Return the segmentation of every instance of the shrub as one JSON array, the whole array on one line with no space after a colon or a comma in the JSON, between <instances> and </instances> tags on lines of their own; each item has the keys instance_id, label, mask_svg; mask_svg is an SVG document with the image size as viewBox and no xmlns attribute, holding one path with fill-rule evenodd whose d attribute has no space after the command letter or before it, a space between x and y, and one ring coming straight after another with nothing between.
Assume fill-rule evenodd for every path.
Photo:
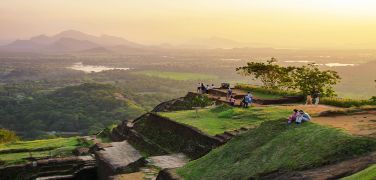
<instances>
[{"instance_id":1,"label":"shrub","mask_svg":"<svg viewBox=\"0 0 376 180\"><path fill-rule=\"evenodd\" d=\"M228 110L232 108L230 105L226 104L223 104L219 105L209 110L212 112L217 113L222 112Z\"/></svg>"},{"instance_id":2,"label":"shrub","mask_svg":"<svg viewBox=\"0 0 376 180\"><path fill-rule=\"evenodd\" d=\"M345 108L352 107L358 107L368 105L376 105L376 102L374 101L369 100L353 99L334 98L331 98L325 97L320 99L320 103L323 104L335 106L340 107L347 107Z\"/></svg>"},{"instance_id":3,"label":"shrub","mask_svg":"<svg viewBox=\"0 0 376 180\"><path fill-rule=\"evenodd\" d=\"M294 91L287 91L275 89L268 89L264 87L252 85L242 84L237 84L235 87L235 88L240 89L247 91L257 92L265 94L279 95L282 96L295 96L302 95L301 93Z\"/></svg>"},{"instance_id":4,"label":"shrub","mask_svg":"<svg viewBox=\"0 0 376 180\"><path fill-rule=\"evenodd\" d=\"M223 111L218 114L218 117L221 118L232 118L234 114L235 110L234 112L234 109L230 109Z\"/></svg>"},{"instance_id":5,"label":"shrub","mask_svg":"<svg viewBox=\"0 0 376 180\"><path fill-rule=\"evenodd\" d=\"M11 142L19 140L19 138L16 134L15 132L5 129L0 129L0 143L4 143Z\"/></svg>"}]
</instances>

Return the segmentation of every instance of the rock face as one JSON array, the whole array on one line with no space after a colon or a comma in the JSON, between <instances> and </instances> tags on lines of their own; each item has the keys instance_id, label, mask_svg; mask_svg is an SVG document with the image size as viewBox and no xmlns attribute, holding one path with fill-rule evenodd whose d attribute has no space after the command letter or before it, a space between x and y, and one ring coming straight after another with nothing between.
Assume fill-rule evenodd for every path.
<instances>
[{"instance_id":1,"label":"rock face","mask_svg":"<svg viewBox=\"0 0 376 180\"><path fill-rule=\"evenodd\" d=\"M187 110L191 110L192 108L191 104L190 103L191 99L197 95L196 93L189 92L186 96L175 99L169 101L163 102L156 106L152 111L153 112L166 112L170 111Z\"/></svg>"},{"instance_id":2,"label":"rock face","mask_svg":"<svg viewBox=\"0 0 376 180\"><path fill-rule=\"evenodd\" d=\"M28 179L55 179L60 177L60 179L64 178L79 179L86 179L80 177L85 177L89 179L96 179L95 166L95 159L90 156L82 156L78 157L55 158L35 161L30 163L17 165L0 168L0 179L3 180Z\"/></svg>"},{"instance_id":3,"label":"rock face","mask_svg":"<svg viewBox=\"0 0 376 180\"><path fill-rule=\"evenodd\" d=\"M110 146L108 146L99 151L95 152L97 162L98 178L101 179L109 179L110 176L115 175L121 173L130 173L138 171L138 168L144 165L145 161L141 154L126 141L116 142L110 143Z\"/></svg>"},{"instance_id":4,"label":"rock face","mask_svg":"<svg viewBox=\"0 0 376 180\"><path fill-rule=\"evenodd\" d=\"M150 150L148 153L152 155L161 155L175 153L183 153L193 159L199 158L207 153L212 149L226 142L219 138L208 135L193 127L179 123L154 113L148 113L135 120L132 125L125 123L115 128L112 133L112 139L120 141L125 139L135 146L135 147Z\"/></svg>"}]
</instances>

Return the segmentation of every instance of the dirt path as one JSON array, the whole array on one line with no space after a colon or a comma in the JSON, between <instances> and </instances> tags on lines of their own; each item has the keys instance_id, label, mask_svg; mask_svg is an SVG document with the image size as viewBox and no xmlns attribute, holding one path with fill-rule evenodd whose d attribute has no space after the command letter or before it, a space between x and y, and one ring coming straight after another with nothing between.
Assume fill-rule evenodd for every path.
<instances>
[{"instance_id":1,"label":"dirt path","mask_svg":"<svg viewBox=\"0 0 376 180\"><path fill-rule=\"evenodd\" d=\"M314 117L312 121L319 124L331 126L336 128L340 128L354 135L371 136L375 136L376 134L376 112L368 112L370 113L362 114L344 116L324 117Z\"/></svg>"}]
</instances>

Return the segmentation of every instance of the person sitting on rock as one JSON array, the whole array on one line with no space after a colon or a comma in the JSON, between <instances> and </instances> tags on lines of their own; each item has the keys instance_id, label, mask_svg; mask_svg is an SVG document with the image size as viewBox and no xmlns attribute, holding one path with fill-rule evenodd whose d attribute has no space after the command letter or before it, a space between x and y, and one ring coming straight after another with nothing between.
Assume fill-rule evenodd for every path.
<instances>
[{"instance_id":1,"label":"person sitting on rock","mask_svg":"<svg viewBox=\"0 0 376 180\"><path fill-rule=\"evenodd\" d=\"M299 110L295 109L294 108L293 113L290 117L289 115L288 122L288 124L290 124L295 121L296 121L297 116L299 112L297 111Z\"/></svg>"},{"instance_id":2,"label":"person sitting on rock","mask_svg":"<svg viewBox=\"0 0 376 180\"><path fill-rule=\"evenodd\" d=\"M231 106L234 106L236 102L236 98L235 100L234 96L231 96L229 101Z\"/></svg>"},{"instance_id":3,"label":"person sitting on rock","mask_svg":"<svg viewBox=\"0 0 376 180\"><path fill-rule=\"evenodd\" d=\"M296 124L301 124L301 123L310 121L311 119L310 115L302 110L299 110L299 112L296 118Z\"/></svg>"},{"instance_id":4,"label":"person sitting on rock","mask_svg":"<svg viewBox=\"0 0 376 180\"><path fill-rule=\"evenodd\" d=\"M211 86L211 89L215 89L215 85L213 83Z\"/></svg>"},{"instance_id":5,"label":"person sitting on rock","mask_svg":"<svg viewBox=\"0 0 376 180\"><path fill-rule=\"evenodd\" d=\"M199 82L197 88L197 93L201 93L201 84Z\"/></svg>"}]
</instances>

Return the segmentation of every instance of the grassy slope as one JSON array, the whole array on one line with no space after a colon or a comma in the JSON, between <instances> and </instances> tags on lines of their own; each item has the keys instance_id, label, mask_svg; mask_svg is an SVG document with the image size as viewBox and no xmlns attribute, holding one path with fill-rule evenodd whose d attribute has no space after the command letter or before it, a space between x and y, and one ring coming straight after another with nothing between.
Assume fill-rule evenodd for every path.
<instances>
[{"instance_id":1,"label":"grassy slope","mask_svg":"<svg viewBox=\"0 0 376 180\"><path fill-rule=\"evenodd\" d=\"M199 159L191 162L182 168L178 169L178 173L186 179L246 179L279 170L292 170L309 168L344 159L371 151L376 149L376 141L372 139L352 136L336 129L322 126L312 123L306 123L299 127L295 125L290 126L286 126L285 122L279 121L267 121L258 128L249 132L234 138L226 144L210 152L210 153Z\"/></svg>"},{"instance_id":2,"label":"grassy slope","mask_svg":"<svg viewBox=\"0 0 376 180\"><path fill-rule=\"evenodd\" d=\"M134 72L134 74L145 75L145 76L154 77L164 78L168 79L177 80L200 80L217 79L218 77L214 75L205 74L195 73L174 72L162 71L136 71L138 72Z\"/></svg>"},{"instance_id":3,"label":"grassy slope","mask_svg":"<svg viewBox=\"0 0 376 180\"><path fill-rule=\"evenodd\" d=\"M286 117L290 114L290 110L284 109L280 109L277 107L268 106L266 107L253 107L246 109L238 108L224 107L220 106L220 107L212 109L203 109L199 110L199 116L200 117L196 118L196 114L194 110L182 111L169 112L159 113L161 115L169 118L178 122L193 126L210 135L214 135L222 133L225 131L230 130L237 129L241 127L258 125L262 122L266 120L274 120Z\"/></svg>"},{"instance_id":4,"label":"grassy slope","mask_svg":"<svg viewBox=\"0 0 376 180\"><path fill-rule=\"evenodd\" d=\"M33 157L46 157L51 155L54 156L67 156L72 155L72 150L77 147L84 146L88 146L90 145L77 139L79 138L73 137L71 138L61 138L41 140L27 141L21 141L10 143L0 144L0 152L4 150L15 149L26 149L30 150L42 148L51 148L51 150L44 150L32 152L31 153ZM26 162L27 161L22 158L26 158L30 156L30 152L22 152L18 153L10 153L0 154L0 160L4 161L8 164L14 164Z\"/></svg>"},{"instance_id":5,"label":"grassy slope","mask_svg":"<svg viewBox=\"0 0 376 180\"><path fill-rule=\"evenodd\" d=\"M376 179L376 165L373 165L369 167L364 170L350 176L342 179L345 180L372 180Z\"/></svg>"}]
</instances>

